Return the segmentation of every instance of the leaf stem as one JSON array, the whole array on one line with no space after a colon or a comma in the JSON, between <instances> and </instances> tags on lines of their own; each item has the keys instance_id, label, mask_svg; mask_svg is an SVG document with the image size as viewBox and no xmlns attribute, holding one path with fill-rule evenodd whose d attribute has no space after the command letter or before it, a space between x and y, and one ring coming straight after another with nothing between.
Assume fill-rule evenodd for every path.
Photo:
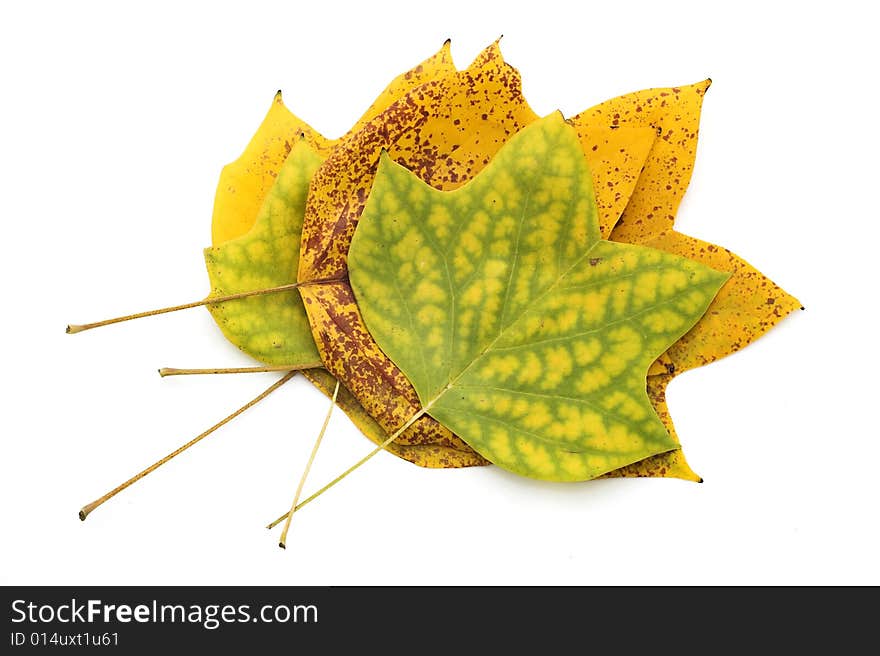
<instances>
[{"instance_id":1,"label":"leaf stem","mask_svg":"<svg viewBox=\"0 0 880 656\"><path fill-rule=\"evenodd\" d=\"M267 525L268 530L273 528L290 516L331 488L365 463L378 453L387 447L390 443L396 439L417 420L426 413L431 404L421 409L413 415L400 427L396 430L383 442L372 451L327 484L286 513L280 516Z\"/></svg>"},{"instance_id":2,"label":"leaf stem","mask_svg":"<svg viewBox=\"0 0 880 656\"><path fill-rule=\"evenodd\" d=\"M168 313L205 305L217 304L253 296L292 290L300 286L299 283L292 283L274 287L215 297L209 297L200 301L153 310L119 317L82 325L71 324L66 327L67 334L73 334L99 327L131 320Z\"/></svg>"},{"instance_id":3,"label":"leaf stem","mask_svg":"<svg viewBox=\"0 0 880 656\"><path fill-rule=\"evenodd\" d=\"M287 515L286 521L279 541L279 545L282 549L286 549L286 541L292 518L298 502L305 482L308 475L328 425L333 409L334 409L339 389L339 381L337 380L335 386L330 405L319 433L313 447L305 468L300 478L290 510Z\"/></svg>"},{"instance_id":4,"label":"leaf stem","mask_svg":"<svg viewBox=\"0 0 880 656\"><path fill-rule=\"evenodd\" d=\"M163 377L169 376L190 375L255 373L270 372L284 372L318 368L323 368L323 363L318 361L295 365L275 365L244 367L222 368L193 368L195 369L165 367L158 370L159 375Z\"/></svg>"},{"instance_id":5,"label":"leaf stem","mask_svg":"<svg viewBox=\"0 0 880 656\"><path fill-rule=\"evenodd\" d=\"M291 371L273 384L252 400L216 424L193 439L99 498L83 507L79 512L79 518L84 521L88 515L98 507L150 473L200 441L266 397L292 378L297 372Z\"/></svg>"}]
</instances>

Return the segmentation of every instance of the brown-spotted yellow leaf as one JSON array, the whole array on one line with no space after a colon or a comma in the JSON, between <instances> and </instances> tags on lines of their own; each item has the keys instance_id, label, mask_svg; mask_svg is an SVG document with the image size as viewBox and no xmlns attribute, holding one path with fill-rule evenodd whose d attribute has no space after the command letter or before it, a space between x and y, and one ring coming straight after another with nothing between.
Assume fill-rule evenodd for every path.
<instances>
[{"instance_id":1,"label":"brown-spotted yellow leaf","mask_svg":"<svg viewBox=\"0 0 880 656\"><path fill-rule=\"evenodd\" d=\"M575 116L571 121L576 128L613 126L651 128L657 131L657 135L622 217L612 232L612 240L628 243L640 243L654 235L672 227L677 209L689 183L695 160L702 97L712 81L706 81L687 86L639 91L606 101Z\"/></svg>"},{"instance_id":2,"label":"brown-spotted yellow leaf","mask_svg":"<svg viewBox=\"0 0 880 656\"><path fill-rule=\"evenodd\" d=\"M686 257L732 275L719 292L700 321L652 364L648 374L678 373L707 364L741 349L762 335L793 311L801 307L801 303L740 257L725 248L670 230L642 243L647 246Z\"/></svg>"},{"instance_id":3,"label":"brown-spotted yellow leaf","mask_svg":"<svg viewBox=\"0 0 880 656\"><path fill-rule=\"evenodd\" d=\"M702 478L693 471L687 462L681 447L633 463L605 474L604 477L662 477L677 478L697 482L702 482ZM676 433L666 402L666 389L673 376L669 374L647 376L647 394L657 415L663 423L673 441L679 444L679 439Z\"/></svg>"},{"instance_id":4,"label":"brown-spotted yellow leaf","mask_svg":"<svg viewBox=\"0 0 880 656\"><path fill-rule=\"evenodd\" d=\"M310 179L323 160L309 145L304 138L300 138L278 171L277 179L266 196L254 223L246 234L205 249L204 254L211 285L211 296L223 296L254 290L270 288L295 282L298 266L304 208ZM216 322L228 339L246 353L263 362L274 365L303 365L317 362L319 358L299 293L295 290L255 296L207 306Z\"/></svg>"},{"instance_id":5,"label":"brown-spotted yellow leaf","mask_svg":"<svg viewBox=\"0 0 880 656\"><path fill-rule=\"evenodd\" d=\"M655 249L601 240L590 172L574 130L558 113L533 123L514 136L472 181L452 192L437 191L384 154L349 252L350 279L362 314L376 342L415 386L421 409L451 429L490 461L516 473L540 479L564 481L585 480L679 447L651 406L646 390L647 367L701 316L727 276L696 262Z\"/></svg>"},{"instance_id":6,"label":"brown-spotted yellow leaf","mask_svg":"<svg viewBox=\"0 0 880 656\"><path fill-rule=\"evenodd\" d=\"M292 147L301 136L319 154L326 157L339 140L326 138L286 108L280 90L276 95L265 118L243 153L238 159L224 167L216 191L212 224L212 244L217 245L246 233L253 223L264 198L274 183L276 176ZM368 122L409 91L432 79L455 72L447 41L438 52L408 71L396 77L378 97L348 133L358 131Z\"/></svg>"},{"instance_id":7,"label":"brown-spotted yellow leaf","mask_svg":"<svg viewBox=\"0 0 880 656\"><path fill-rule=\"evenodd\" d=\"M346 257L353 232L370 190L380 152L387 149L393 158L405 164L426 183L441 189L456 188L474 176L508 138L537 117L523 98L518 72L503 61L496 42L478 56L468 69L427 83L402 99L339 146L316 173L307 204L299 275L301 282L343 279L347 272Z\"/></svg>"},{"instance_id":8,"label":"brown-spotted yellow leaf","mask_svg":"<svg viewBox=\"0 0 880 656\"><path fill-rule=\"evenodd\" d=\"M603 239L608 239L629 201L655 139L657 130L649 127L615 128L572 120L592 174L599 217L600 231Z\"/></svg>"},{"instance_id":9,"label":"brown-spotted yellow leaf","mask_svg":"<svg viewBox=\"0 0 880 656\"><path fill-rule=\"evenodd\" d=\"M627 243L641 243L687 257L732 274L731 278L715 299L706 314L691 331L652 364L648 374L684 371L713 361L743 347L768 330L790 312L800 306L799 302L742 259L725 249L678 233L671 229L678 206L686 190L694 164L702 100L710 80L694 85L636 92L607 101L571 119L574 126L583 129L593 124L604 125L611 119L614 125L637 125L655 127L658 134L622 218L611 233L611 240Z\"/></svg>"},{"instance_id":10,"label":"brown-spotted yellow leaf","mask_svg":"<svg viewBox=\"0 0 880 656\"><path fill-rule=\"evenodd\" d=\"M450 51L451 40L447 39L443 44L438 52L409 70L399 75L393 80L389 84L346 134L339 139L333 140L334 147L347 136L359 131L368 123L409 92L430 81L444 77L457 71L452 59Z\"/></svg>"},{"instance_id":11,"label":"brown-spotted yellow leaf","mask_svg":"<svg viewBox=\"0 0 880 656\"><path fill-rule=\"evenodd\" d=\"M518 72L502 60L497 43L486 49L467 70L427 83L395 103L373 121L339 145L313 177L306 209L299 273L300 289L318 349L326 368L344 384L385 431L392 433L419 409L417 394L408 380L376 345L361 318L348 281L346 259L352 234L371 187L381 150L385 149L420 175L427 182L441 188L458 187L484 166L505 140L536 118L523 97ZM455 445L467 446L430 417L423 417L398 438L400 443ZM485 462L479 457L474 464Z\"/></svg>"},{"instance_id":12,"label":"brown-spotted yellow leaf","mask_svg":"<svg viewBox=\"0 0 880 656\"><path fill-rule=\"evenodd\" d=\"M277 175L293 146L303 136L315 151L324 155L330 148L330 142L289 111L284 104L280 90L276 95L263 121L240 157L222 169L215 196L212 223L212 244L217 246L247 233L253 224L265 197L276 181Z\"/></svg>"}]
</instances>

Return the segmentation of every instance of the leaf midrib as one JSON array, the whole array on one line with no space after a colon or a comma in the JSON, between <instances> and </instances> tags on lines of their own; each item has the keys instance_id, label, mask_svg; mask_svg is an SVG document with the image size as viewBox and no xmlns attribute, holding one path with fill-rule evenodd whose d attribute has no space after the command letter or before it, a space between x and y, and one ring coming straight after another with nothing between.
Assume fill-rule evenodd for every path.
<instances>
[{"instance_id":1,"label":"leaf midrib","mask_svg":"<svg viewBox=\"0 0 880 656\"><path fill-rule=\"evenodd\" d=\"M505 319L507 312L510 292L517 264L520 258L519 254L522 231L523 226L533 191L533 187L529 187L522 205L522 210L518 226L514 249L515 256L511 265L501 310L501 315L499 323L499 336L505 331ZM563 247L560 247L559 251L563 251Z\"/></svg>"}]
</instances>

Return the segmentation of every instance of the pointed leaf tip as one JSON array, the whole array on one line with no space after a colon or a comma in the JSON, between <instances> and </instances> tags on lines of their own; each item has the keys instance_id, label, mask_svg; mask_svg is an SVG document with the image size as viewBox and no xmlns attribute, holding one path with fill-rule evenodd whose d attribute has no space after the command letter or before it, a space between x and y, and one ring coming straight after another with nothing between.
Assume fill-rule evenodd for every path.
<instances>
[{"instance_id":1,"label":"pointed leaf tip","mask_svg":"<svg viewBox=\"0 0 880 656\"><path fill-rule=\"evenodd\" d=\"M377 176L380 171L387 174L391 172L395 168L403 169L405 171L409 173L409 169L397 163L390 154L387 149L383 148L380 150L379 159L377 165Z\"/></svg>"},{"instance_id":2,"label":"pointed leaf tip","mask_svg":"<svg viewBox=\"0 0 880 656\"><path fill-rule=\"evenodd\" d=\"M488 46L478 54L469 67L470 70L477 70L486 65L487 62L497 59L503 63L504 61L499 45L499 40L497 40Z\"/></svg>"}]
</instances>

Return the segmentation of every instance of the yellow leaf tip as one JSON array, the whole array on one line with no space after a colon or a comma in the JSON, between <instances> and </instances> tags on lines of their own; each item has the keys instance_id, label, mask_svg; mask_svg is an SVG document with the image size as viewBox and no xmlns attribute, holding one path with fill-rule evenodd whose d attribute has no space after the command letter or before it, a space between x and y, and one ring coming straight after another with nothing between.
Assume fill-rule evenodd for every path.
<instances>
[{"instance_id":1,"label":"yellow leaf tip","mask_svg":"<svg viewBox=\"0 0 880 656\"><path fill-rule=\"evenodd\" d=\"M497 40L479 53L467 69L470 70L480 70L487 66L490 62L494 62L493 66L500 66L505 64L504 59L499 47L499 41Z\"/></svg>"}]
</instances>

